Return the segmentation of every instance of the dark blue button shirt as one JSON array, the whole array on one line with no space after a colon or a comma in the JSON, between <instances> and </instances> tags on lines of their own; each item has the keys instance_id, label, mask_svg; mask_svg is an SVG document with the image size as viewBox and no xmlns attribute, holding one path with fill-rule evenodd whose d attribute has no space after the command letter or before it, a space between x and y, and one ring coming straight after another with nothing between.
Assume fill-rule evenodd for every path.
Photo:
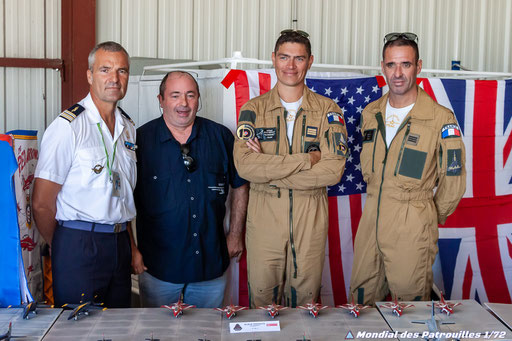
<instances>
[{"instance_id":1,"label":"dark blue button shirt","mask_svg":"<svg viewBox=\"0 0 512 341\"><path fill-rule=\"evenodd\" d=\"M137 165L138 175L135 193L135 200L137 211L137 230L138 244L149 273L161 280L174 283L190 283L214 279L222 275L229 265L229 259L223 225L226 208L225 203L230 185L235 188L247 183L237 175L233 161L233 150L234 138L229 129L208 119L196 117L191 134L187 142L190 146L189 154L195 161L197 169L190 174L184 165L179 142L173 136L167 127L162 116L145 124L137 130Z\"/></svg>"}]
</instances>

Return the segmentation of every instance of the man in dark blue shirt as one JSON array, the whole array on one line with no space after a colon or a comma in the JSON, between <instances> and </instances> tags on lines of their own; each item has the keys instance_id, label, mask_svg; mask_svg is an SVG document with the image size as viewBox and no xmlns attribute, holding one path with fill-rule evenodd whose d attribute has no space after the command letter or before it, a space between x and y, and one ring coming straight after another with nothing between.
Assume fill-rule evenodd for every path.
<instances>
[{"instance_id":1,"label":"man in dark blue shirt","mask_svg":"<svg viewBox=\"0 0 512 341\"><path fill-rule=\"evenodd\" d=\"M243 250L243 230L245 223L248 194L248 185L237 173L233 163L234 135L225 127L210 120L196 116L200 96L197 82L190 74L180 71L174 71L167 74L162 81L158 98L163 111L162 116L143 125L137 132L137 163L138 175L135 197L137 212L138 251L134 244L132 263L135 272L141 274L139 282L143 306L149 307L176 302L183 294L183 302L201 307L218 307L222 304L227 278L225 274L231 257L240 257ZM230 185L233 191L230 212L230 232L225 236L223 224L226 211L225 205Z\"/></svg>"}]
</instances>

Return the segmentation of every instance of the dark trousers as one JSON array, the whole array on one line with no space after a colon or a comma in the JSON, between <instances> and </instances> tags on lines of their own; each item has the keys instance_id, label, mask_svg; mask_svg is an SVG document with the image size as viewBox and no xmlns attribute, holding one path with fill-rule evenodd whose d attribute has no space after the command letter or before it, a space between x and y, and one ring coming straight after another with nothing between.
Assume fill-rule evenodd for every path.
<instances>
[{"instance_id":1,"label":"dark trousers","mask_svg":"<svg viewBox=\"0 0 512 341\"><path fill-rule=\"evenodd\" d=\"M114 233L106 233L85 231L58 226L54 234L52 244L52 263L53 291L55 302L55 306L59 307L66 303L77 304L80 300L87 301L93 300L98 303L104 303L107 308L122 308L131 306L131 247L128 232Z\"/></svg>"}]
</instances>

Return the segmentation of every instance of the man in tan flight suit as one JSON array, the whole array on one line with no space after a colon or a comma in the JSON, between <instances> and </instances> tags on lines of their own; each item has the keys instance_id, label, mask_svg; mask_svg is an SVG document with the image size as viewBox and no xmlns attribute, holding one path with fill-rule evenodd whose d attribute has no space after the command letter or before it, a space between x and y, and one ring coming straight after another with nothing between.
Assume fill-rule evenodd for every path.
<instances>
[{"instance_id":1,"label":"man in tan flight suit","mask_svg":"<svg viewBox=\"0 0 512 341\"><path fill-rule=\"evenodd\" d=\"M390 91L378 100L369 104L363 111L361 129L363 144L361 155L362 172L367 185L367 198L355 240L353 265L351 281L351 293L359 303L371 304L384 299L389 292L400 300L429 300L433 282L432 266L438 250L438 224L443 224L457 206L465 191L466 178L465 163L465 150L460 130L453 112L433 101L428 94L416 85L416 78L421 70L422 62L419 58L416 34L410 33L392 33L386 35L381 66Z\"/></svg>"},{"instance_id":2,"label":"man in tan flight suit","mask_svg":"<svg viewBox=\"0 0 512 341\"><path fill-rule=\"evenodd\" d=\"M348 151L345 122L340 109L333 101L308 89L303 81L313 61L308 34L302 31L285 30L277 40L272 58L277 77L277 84L271 91L248 102L241 108L234 151L235 165L240 176L250 181L250 189L246 230L246 240L250 304L251 308L281 301L284 292L285 305L293 307L317 300L319 295L328 227L328 207L326 186L335 184L340 181Z\"/></svg>"}]
</instances>

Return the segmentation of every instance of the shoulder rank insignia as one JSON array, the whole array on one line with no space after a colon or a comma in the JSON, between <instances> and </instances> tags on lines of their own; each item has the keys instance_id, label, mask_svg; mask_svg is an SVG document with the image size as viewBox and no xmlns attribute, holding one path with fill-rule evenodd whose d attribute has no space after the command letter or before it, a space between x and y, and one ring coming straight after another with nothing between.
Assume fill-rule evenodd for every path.
<instances>
[{"instance_id":1,"label":"shoulder rank insignia","mask_svg":"<svg viewBox=\"0 0 512 341\"><path fill-rule=\"evenodd\" d=\"M134 121L129 117L129 116L122 108L118 106L118 108L123 116L131 122L134 127L135 125Z\"/></svg>"},{"instance_id":2,"label":"shoulder rank insignia","mask_svg":"<svg viewBox=\"0 0 512 341\"><path fill-rule=\"evenodd\" d=\"M79 104L76 104L74 105L68 109L62 112L59 116L60 117L68 121L68 122L72 122L77 116L85 110L85 108Z\"/></svg>"}]
</instances>

